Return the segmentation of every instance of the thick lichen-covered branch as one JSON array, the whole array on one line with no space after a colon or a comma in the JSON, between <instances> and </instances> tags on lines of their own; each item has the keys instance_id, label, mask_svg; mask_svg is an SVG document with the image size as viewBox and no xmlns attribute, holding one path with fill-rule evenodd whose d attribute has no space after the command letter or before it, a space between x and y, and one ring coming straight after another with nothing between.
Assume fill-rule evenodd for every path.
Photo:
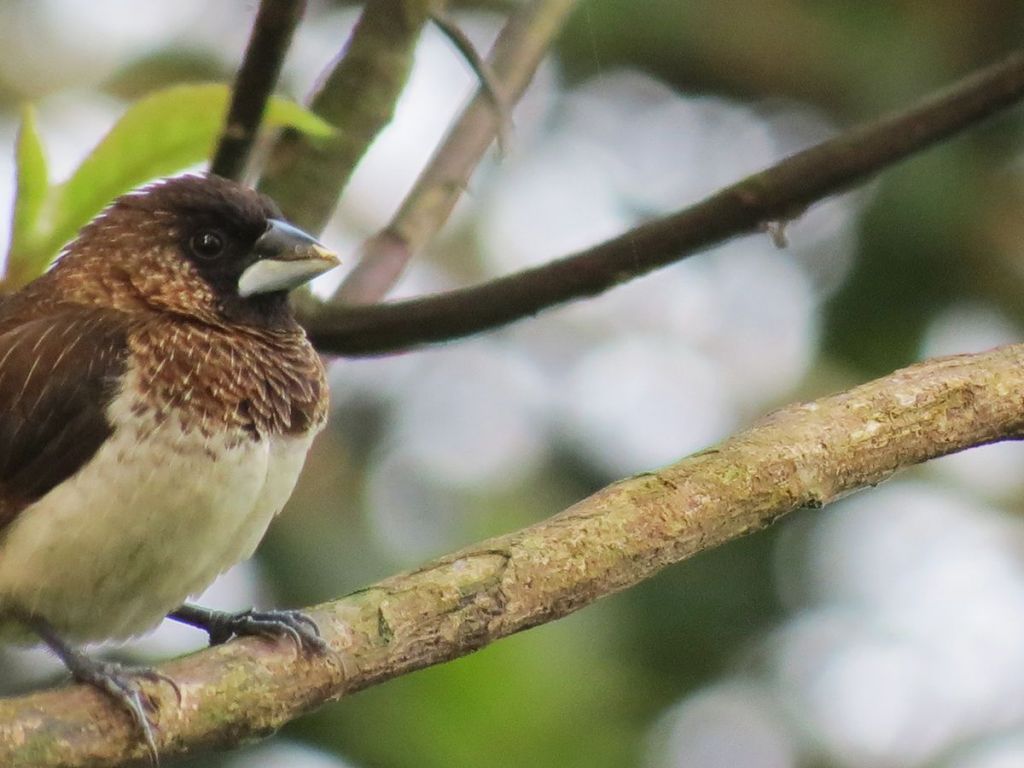
<instances>
[{"instance_id":1,"label":"thick lichen-covered branch","mask_svg":"<svg viewBox=\"0 0 1024 768\"><path fill-rule=\"evenodd\" d=\"M320 351L342 355L373 355L463 337L509 323L571 300L591 296L737 236L759 230L767 223L795 218L815 202L858 183L902 159L948 137L1020 101L1024 94L1024 53L1015 53L1000 63L976 73L911 108L850 131L801 152L677 212L649 222L598 245L538 267L505 276L480 285L416 299L365 306L308 303L302 306L302 321Z\"/></svg>"},{"instance_id":2,"label":"thick lichen-covered branch","mask_svg":"<svg viewBox=\"0 0 1024 768\"><path fill-rule=\"evenodd\" d=\"M326 702L395 677L466 654L510 634L565 616L601 597L634 585L669 565L766 526L799 507L821 507L849 491L874 486L902 468L969 447L1021 436L1024 425L1024 344L983 353L931 360L837 395L784 408L716 446L663 469L622 480L535 526L476 544L338 600L308 609L332 650L324 656L302 657L287 641L240 640L161 666L181 687L182 702L159 684L147 688L159 705L156 718L158 746L164 758L227 747L268 734L290 720ZM145 749L128 719L106 699L87 687L75 686L0 701L0 766L111 766L145 762Z\"/></svg>"}]
</instances>

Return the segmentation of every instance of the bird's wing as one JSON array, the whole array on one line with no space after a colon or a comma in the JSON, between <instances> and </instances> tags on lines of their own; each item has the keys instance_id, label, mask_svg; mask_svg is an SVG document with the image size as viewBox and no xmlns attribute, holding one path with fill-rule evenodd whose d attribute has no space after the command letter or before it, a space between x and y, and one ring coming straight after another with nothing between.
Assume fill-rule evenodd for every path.
<instances>
[{"instance_id":1,"label":"bird's wing","mask_svg":"<svg viewBox=\"0 0 1024 768\"><path fill-rule=\"evenodd\" d=\"M105 412L126 366L127 330L120 314L98 310L82 310L35 318L0 333L0 532L12 521L22 509L72 475L90 459L111 432Z\"/></svg>"}]
</instances>

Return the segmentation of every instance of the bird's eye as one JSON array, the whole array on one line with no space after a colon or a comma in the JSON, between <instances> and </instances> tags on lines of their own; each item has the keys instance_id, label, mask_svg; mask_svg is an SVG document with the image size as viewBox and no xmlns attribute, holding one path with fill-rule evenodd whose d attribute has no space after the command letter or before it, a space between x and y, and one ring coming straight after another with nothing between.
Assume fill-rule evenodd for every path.
<instances>
[{"instance_id":1,"label":"bird's eye","mask_svg":"<svg viewBox=\"0 0 1024 768\"><path fill-rule=\"evenodd\" d=\"M190 244L191 248L196 255L205 259L211 259L221 255L225 247L225 240L222 234L214 230L203 230L193 235Z\"/></svg>"}]
</instances>

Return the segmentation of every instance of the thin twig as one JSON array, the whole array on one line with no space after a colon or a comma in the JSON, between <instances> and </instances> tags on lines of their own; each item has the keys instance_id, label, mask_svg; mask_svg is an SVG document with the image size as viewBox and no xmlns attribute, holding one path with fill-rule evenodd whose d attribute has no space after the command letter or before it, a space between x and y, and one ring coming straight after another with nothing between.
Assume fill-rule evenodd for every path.
<instances>
[{"instance_id":1,"label":"thin twig","mask_svg":"<svg viewBox=\"0 0 1024 768\"><path fill-rule=\"evenodd\" d=\"M415 45L431 13L443 5L443 0L368 0L343 53L323 80L311 103L311 109L338 130L334 138L312 142L297 131L286 130L271 151L259 187L277 201L289 220L313 234L322 231L354 169L375 137L392 118L396 102L405 85L411 68Z\"/></svg>"},{"instance_id":2,"label":"thin twig","mask_svg":"<svg viewBox=\"0 0 1024 768\"><path fill-rule=\"evenodd\" d=\"M1024 53L1015 53L1000 63L976 73L914 107L853 130L794 155L679 212L651 221L604 243L547 264L475 286L417 299L376 305L349 307L325 304L303 311L302 320L319 351L342 355L374 355L467 336L500 326L574 299L591 296L734 237L759 230L765 222L797 218L810 204L850 187L902 159L948 137L1018 102L1024 95Z\"/></svg>"},{"instance_id":3,"label":"thin twig","mask_svg":"<svg viewBox=\"0 0 1024 768\"><path fill-rule=\"evenodd\" d=\"M269 98L276 84L294 32L305 10L306 0L262 0L233 90L232 100L221 137L210 167L212 173L226 178L240 179L244 173Z\"/></svg>"},{"instance_id":4,"label":"thin twig","mask_svg":"<svg viewBox=\"0 0 1024 768\"><path fill-rule=\"evenodd\" d=\"M145 686L159 704L155 722L158 748L164 757L222 749L268 733L323 703L407 673L469 653L502 637L564 616L605 596L640 582L669 565L766 526L799 507L820 507L855 489L873 486L903 468L969 447L1021 436L1024 425L1024 344L983 353L931 360L838 395L786 407L723 443L656 472L636 476L611 485L543 523L475 545L332 602L309 609L331 651L323 656L297 654L289 641L272 643L249 637L161 666L181 687L182 703L159 685ZM145 750L129 720L106 697L81 685L0 701L0 766L123 766L125 760L145 761Z\"/></svg>"},{"instance_id":5,"label":"thin twig","mask_svg":"<svg viewBox=\"0 0 1024 768\"><path fill-rule=\"evenodd\" d=\"M480 54L473 43L457 23L449 14L440 11L430 14L431 21L448 39L465 60L479 81L480 90L488 96L498 116L498 126L496 135L499 151L504 153L507 148L507 140L510 133L511 121L510 106L490 65Z\"/></svg>"},{"instance_id":6,"label":"thin twig","mask_svg":"<svg viewBox=\"0 0 1024 768\"><path fill-rule=\"evenodd\" d=\"M482 87L453 125L388 226L364 244L359 263L347 276L334 297L337 301L352 304L369 304L382 298L398 279L408 262L434 235L446 221L488 147L500 132L503 120L500 110L496 111L487 88ZM488 58L488 64L495 74L495 87L507 103L515 103L522 95L551 45L579 0L533 0L511 16L499 35Z\"/></svg>"}]
</instances>

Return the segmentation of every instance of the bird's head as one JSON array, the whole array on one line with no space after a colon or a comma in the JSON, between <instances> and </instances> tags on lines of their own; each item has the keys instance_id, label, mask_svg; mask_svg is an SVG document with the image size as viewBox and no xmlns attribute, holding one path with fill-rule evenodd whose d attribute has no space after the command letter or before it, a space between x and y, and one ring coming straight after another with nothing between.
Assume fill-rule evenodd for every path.
<instances>
[{"instance_id":1,"label":"bird's head","mask_svg":"<svg viewBox=\"0 0 1024 768\"><path fill-rule=\"evenodd\" d=\"M67 248L52 274L71 299L129 311L150 310L168 312L207 322L268 326L288 318L287 292L338 265L338 257L306 233L286 222L271 199L239 184L214 176L188 175L165 180L120 197L91 222Z\"/></svg>"}]
</instances>

